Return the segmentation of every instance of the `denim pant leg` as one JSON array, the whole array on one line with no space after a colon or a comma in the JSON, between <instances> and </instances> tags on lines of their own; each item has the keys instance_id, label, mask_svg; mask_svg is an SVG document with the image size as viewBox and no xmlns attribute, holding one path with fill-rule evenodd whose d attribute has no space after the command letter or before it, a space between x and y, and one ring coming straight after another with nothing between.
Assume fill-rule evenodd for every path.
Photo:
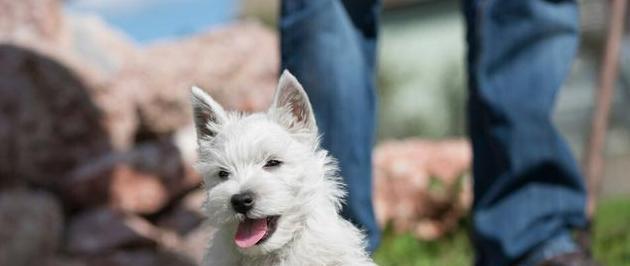
<instances>
[{"instance_id":1,"label":"denim pant leg","mask_svg":"<svg viewBox=\"0 0 630 266\"><path fill-rule=\"evenodd\" d=\"M375 58L377 23L379 5L378 1L359 0L348 1L328 0L283 0L280 18L282 67L290 70L303 85L312 103L320 132L322 136L322 144L338 161L348 192L342 215L367 232L368 238L368 251L372 252L378 245L380 234L374 215L372 200L371 153L374 139L376 103L375 94Z\"/></svg>"},{"instance_id":2,"label":"denim pant leg","mask_svg":"<svg viewBox=\"0 0 630 266\"><path fill-rule=\"evenodd\" d=\"M476 251L476 265L510 265L542 246L566 239L570 229L585 226L585 189L583 179L567 146L552 124L551 118L556 94L567 76L572 60L576 53L579 27L576 1L570 0L463 0L467 26L469 86L468 125L474 153L473 165L475 198L472 217L473 241ZM555 248L561 253L564 244Z\"/></svg>"}]
</instances>

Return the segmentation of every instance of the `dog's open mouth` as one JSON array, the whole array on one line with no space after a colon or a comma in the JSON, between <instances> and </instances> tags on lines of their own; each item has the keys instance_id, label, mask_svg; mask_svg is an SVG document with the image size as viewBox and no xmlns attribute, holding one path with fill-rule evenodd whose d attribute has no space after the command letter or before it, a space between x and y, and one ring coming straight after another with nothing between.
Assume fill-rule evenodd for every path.
<instances>
[{"instance_id":1,"label":"dog's open mouth","mask_svg":"<svg viewBox=\"0 0 630 266\"><path fill-rule=\"evenodd\" d=\"M238 247L243 248L248 248L262 243L265 241L275 232L279 216L269 216L264 218L254 219L247 218L239 223L237 231L235 235L235 242Z\"/></svg>"}]
</instances>

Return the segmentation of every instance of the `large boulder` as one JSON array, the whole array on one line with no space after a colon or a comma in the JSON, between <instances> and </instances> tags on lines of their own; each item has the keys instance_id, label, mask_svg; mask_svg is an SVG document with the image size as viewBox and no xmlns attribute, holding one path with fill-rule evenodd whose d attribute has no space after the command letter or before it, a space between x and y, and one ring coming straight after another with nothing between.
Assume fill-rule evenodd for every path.
<instances>
[{"instance_id":1,"label":"large boulder","mask_svg":"<svg viewBox=\"0 0 630 266\"><path fill-rule=\"evenodd\" d=\"M230 110L262 111L270 104L279 68L278 41L273 32L254 22L240 22L184 39L164 42L139 48L124 35L95 17L64 13L59 0L0 0L0 131L0 208L0 265L189 265L188 261L170 253L175 251L199 263L213 229L202 225L203 214L200 210L204 195L197 189L202 179L190 167L196 156L195 130L192 124L189 96L191 85L199 85ZM25 197L8 189L31 186L55 192L65 207L64 213L51 195L29 192ZM69 226L64 239L60 240L63 214L68 216ZM58 241L64 241L64 252L55 254Z\"/></svg>"},{"instance_id":2,"label":"large boulder","mask_svg":"<svg viewBox=\"0 0 630 266\"><path fill-rule=\"evenodd\" d=\"M213 236L217 229L206 223L202 223L201 225L197 227L193 230L180 237L180 241L175 245L170 246L169 250L185 256L199 265L201 265L208 246Z\"/></svg>"},{"instance_id":3,"label":"large boulder","mask_svg":"<svg viewBox=\"0 0 630 266\"><path fill-rule=\"evenodd\" d=\"M206 216L202 210L202 206L206 198L206 194L203 189L199 189L188 194L180 200L167 212L163 214L156 220L156 224L160 227L173 231L180 235L185 235L192 231L196 228L201 225Z\"/></svg>"},{"instance_id":4,"label":"large boulder","mask_svg":"<svg viewBox=\"0 0 630 266\"><path fill-rule=\"evenodd\" d=\"M0 44L0 119L0 143L0 152L3 156L0 162L0 183L10 182L13 177L39 185L55 187L66 175L70 170L99 156L108 152L111 148L107 133L101 122L102 113L91 98L86 80L56 60L31 50L12 45Z\"/></svg>"},{"instance_id":5,"label":"large boulder","mask_svg":"<svg viewBox=\"0 0 630 266\"><path fill-rule=\"evenodd\" d=\"M10 0L0 0L0 40L11 39L28 39L54 41L58 41L61 30L62 19L61 6L58 0L22 0L18 1Z\"/></svg>"},{"instance_id":6,"label":"large boulder","mask_svg":"<svg viewBox=\"0 0 630 266\"><path fill-rule=\"evenodd\" d=\"M234 24L185 39L161 43L148 47L139 60L124 67L114 85L124 90L136 91L142 131L160 135L171 133L191 122L190 89L193 84L204 88L217 100L229 109L236 109L244 111L259 111L267 107L270 102L277 79L279 60L276 35L269 30L256 23L247 22Z\"/></svg>"},{"instance_id":7,"label":"large boulder","mask_svg":"<svg viewBox=\"0 0 630 266\"><path fill-rule=\"evenodd\" d=\"M189 99L190 88L194 83L207 89L213 97L230 109L249 111L263 110L269 104L277 78L278 58L276 35L260 25L251 22L239 23L182 40L162 43L140 50L124 36L96 18L74 15L62 18L59 40L24 39L9 35L0 38L0 111L0 140L9 144L0 148L0 154L11 159L0 162L0 183L14 183L4 176L21 177L22 181L53 187L74 168L112 151L123 152L133 148L134 143L171 136L190 126L192 121ZM184 156L190 161L192 148L186 148ZM44 34L34 28L31 35ZM0 5L7 5L7 0L0 0Z\"/></svg>"},{"instance_id":8,"label":"large boulder","mask_svg":"<svg viewBox=\"0 0 630 266\"><path fill-rule=\"evenodd\" d=\"M81 71L87 68L91 73L81 73L82 77L89 80L90 97L102 114L101 122L107 133L109 141L116 150L126 150L133 146L139 123L134 95L139 92L113 86L123 66L140 56L139 50L131 40L124 34L110 26L99 17L87 15L73 14L65 17L64 32L60 45L48 49L57 54L61 54L60 59L74 69Z\"/></svg>"},{"instance_id":9,"label":"large boulder","mask_svg":"<svg viewBox=\"0 0 630 266\"><path fill-rule=\"evenodd\" d=\"M22 266L31 265L41 265L48 258L54 255L60 245L63 228L63 215L60 205L55 197L45 192L14 189L16 190L5 190L0 193L0 265Z\"/></svg>"},{"instance_id":10,"label":"large boulder","mask_svg":"<svg viewBox=\"0 0 630 266\"><path fill-rule=\"evenodd\" d=\"M153 247L157 245L161 236L160 231L143 218L127 213L109 208L97 208L77 215L71 219L68 228L67 236L66 251L73 255L92 256L107 254L120 248L136 248Z\"/></svg>"},{"instance_id":11,"label":"large boulder","mask_svg":"<svg viewBox=\"0 0 630 266\"><path fill-rule=\"evenodd\" d=\"M153 214L165 207L172 200L200 185L201 178L182 157L177 147L171 142L167 140L143 143L129 152L107 154L76 169L65 181L62 187L64 201L72 209L82 209L104 204L117 209L140 214Z\"/></svg>"},{"instance_id":12,"label":"large boulder","mask_svg":"<svg viewBox=\"0 0 630 266\"><path fill-rule=\"evenodd\" d=\"M123 64L137 56L138 52L134 44L124 35L94 16L74 14L64 14L59 0L24 0L18 1L0 0L0 45L14 46L37 54L42 57L58 63L66 68L76 76L75 80L80 80L84 89L84 93L98 110L101 116L97 120L108 136L109 140L113 147L120 149L128 148L132 143L138 123L134 102L130 91L112 90L111 83ZM19 70L11 69L20 65L4 69L8 72ZM57 88L50 84L50 90L54 92ZM0 62L3 67L10 65L5 62ZM47 80L43 80L41 85L46 85Z\"/></svg>"},{"instance_id":13,"label":"large boulder","mask_svg":"<svg viewBox=\"0 0 630 266\"><path fill-rule=\"evenodd\" d=\"M95 266L193 266L198 265L185 257L175 253L163 251L158 251L150 249L138 249L134 250L120 250L107 255L92 257L84 259L86 265Z\"/></svg>"}]
</instances>

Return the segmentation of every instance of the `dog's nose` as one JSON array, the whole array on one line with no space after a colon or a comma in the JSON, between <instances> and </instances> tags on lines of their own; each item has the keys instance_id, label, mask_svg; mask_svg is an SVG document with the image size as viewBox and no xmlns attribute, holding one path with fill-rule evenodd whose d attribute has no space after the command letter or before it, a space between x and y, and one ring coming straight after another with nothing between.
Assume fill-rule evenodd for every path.
<instances>
[{"instance_id":1,"label":"dog's nose","mask_svg":"<svg viewBox=\"0 0 630 266\"><path fill-rule=\"evenodd\" d=\"M246 213L253 208L254 202L254 196L252 192L248 191L242 193L236 194L231 197L231 203L233 208L236 212L244 214Z\"/></svg>"}]
</instances>

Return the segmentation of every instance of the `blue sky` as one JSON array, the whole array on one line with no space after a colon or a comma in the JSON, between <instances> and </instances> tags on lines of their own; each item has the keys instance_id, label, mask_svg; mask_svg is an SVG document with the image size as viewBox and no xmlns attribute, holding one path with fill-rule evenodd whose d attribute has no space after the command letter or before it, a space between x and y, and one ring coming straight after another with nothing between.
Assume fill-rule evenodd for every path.
<instances>
[{"instance_id":1,"label":"blue sky","mask_svg":"<svg viewBox=\"0 0 630 266\"><path fill-rule=\"evenodd\" d=\"M66 10L73 12L96 14L102 17L109 23L119 28L141 44L164 39L179 37L204 30L210 27L230 21L235 17L237 1L231 0L74 0L66 4Z\"/></svg>"}]
</instances>

